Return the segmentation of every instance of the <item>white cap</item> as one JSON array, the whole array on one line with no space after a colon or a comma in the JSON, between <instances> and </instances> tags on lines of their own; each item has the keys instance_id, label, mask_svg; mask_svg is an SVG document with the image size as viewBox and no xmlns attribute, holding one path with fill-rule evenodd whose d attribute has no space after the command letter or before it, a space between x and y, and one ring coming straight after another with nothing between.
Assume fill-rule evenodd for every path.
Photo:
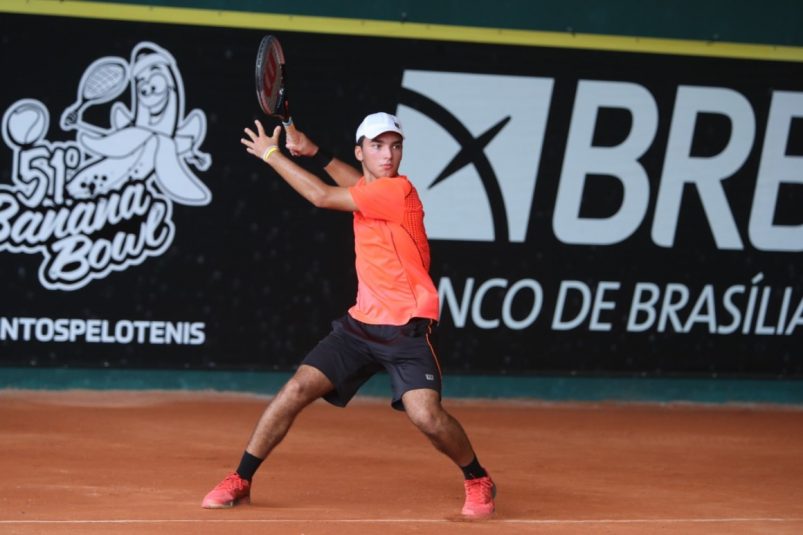
<instances>
[{"instance_id":1,"label":"white cap","mask_svg":"<svg viewBox=\"0 0 803 535\"><path fill-rule=\"evenodd\" d=\"M379 112L366 116L356 131L356 141L358 142L363 136L369 139L373 139L383 133L388 132L396 132L404 137L400 123L397 117L387 113Z\"/></svg>"}]
</instances>

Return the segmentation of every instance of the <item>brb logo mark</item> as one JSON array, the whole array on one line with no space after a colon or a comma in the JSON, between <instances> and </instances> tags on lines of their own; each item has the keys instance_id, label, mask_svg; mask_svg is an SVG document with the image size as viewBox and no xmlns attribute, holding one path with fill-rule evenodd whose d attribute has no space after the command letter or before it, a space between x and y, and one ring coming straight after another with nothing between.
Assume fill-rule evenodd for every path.
<instances>
[{"instance_id":1,"label":"brb logo mark","mask_svg":"<svg viewBox=\"0 0 803 535\"><path fill-rule=\"evenodd\" d=\"M412 134L405 141L406 157L403 170L415 184L427 210L427 232L431 239L474 241L521 242L525 241L553 85L553 80L545 78L417 71L407 70L404 74L398 115L407 132ZM498 92L504 86L504 96Z\"/></svg>"},{"instance_id":2,"label":"brb logo mark","mask_svg":"<svg viewBox=\"0 0 803 535\"><path fill-rule=\"evenodd\" d=\"M121 271L163 253L172 243L175 229L172 219L172 203L197 206L210 204L212 194L189 166L205 172L211 165L211 157L198 149L206 135L206 115L198 109L184 115L184 86L175 60L169 52L150 42L141 42L133 49L130 60L109 56L98 59L86 69L78 85L77 101L61 113L60 126L66 132L75 132L75 141L47 141L50 118L49 110L38 100L22 99L9 106L2 119L2 138L13 153L11 184L0 184L0 251L43 255L38 278L46 289L75 290L114 271ZM108 127L95 125L84 120L85 109L117 99L128 86L131 90L129 106L118 100L110 107Z\"/></svg>"}]
</instances>

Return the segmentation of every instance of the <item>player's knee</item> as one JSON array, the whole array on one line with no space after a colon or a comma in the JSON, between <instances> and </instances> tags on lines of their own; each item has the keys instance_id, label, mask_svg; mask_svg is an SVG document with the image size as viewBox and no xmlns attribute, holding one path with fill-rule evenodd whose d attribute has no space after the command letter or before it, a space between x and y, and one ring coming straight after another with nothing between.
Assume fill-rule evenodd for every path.
<instances>
[{"instance_id":1,"label":"player's knee","mask_svg":"<svg viewBox=\"0 0 803 535\"><path fill-rule=\"evenodd\" d=\"M426 435L431 436L435 436L441 433L443 427L444 417L443 411L437 407L420 407L412 412L408 411L408 414L411 420L418 429Z\"/></svg>"},{"instance_id":2,"label":"player's knee","mask_svg":"<svg viewBox=\"0 0 803 535\"><path fill-rule=\"evenodd\" d=\"M310 387L305 382L292 377L284 386L281 392L281 396L285 401L295 405L303 405L313 401Z\"/></svg>"}]
</instances>

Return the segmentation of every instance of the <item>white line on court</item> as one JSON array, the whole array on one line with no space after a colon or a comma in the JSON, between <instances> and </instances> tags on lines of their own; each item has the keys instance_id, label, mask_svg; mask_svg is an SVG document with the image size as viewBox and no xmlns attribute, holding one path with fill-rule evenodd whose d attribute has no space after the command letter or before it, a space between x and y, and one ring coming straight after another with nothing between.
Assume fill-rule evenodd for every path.
<instances>
[{"instance_id":1,"label":"white line on court","mask_svg":"<svg viewBox=\"0 0 803 535\"><path fill-rule=\"evenodd\" d=\"M319 523L348 524L396 524L400 523L423 524L446 524L460 522L460 520L440 519L387 518L367 519L319 519L300 518L296 519L105 519L83 520L0 520L0 525L44 525L119 524L193 524L198 523L241 524ZM737 518L698 518L632 519L492 519L484 521L490 523L519 524L662 524L702 523L790 523L803 522L803 518L741 517Z\"/></svg>"}]
</instances>

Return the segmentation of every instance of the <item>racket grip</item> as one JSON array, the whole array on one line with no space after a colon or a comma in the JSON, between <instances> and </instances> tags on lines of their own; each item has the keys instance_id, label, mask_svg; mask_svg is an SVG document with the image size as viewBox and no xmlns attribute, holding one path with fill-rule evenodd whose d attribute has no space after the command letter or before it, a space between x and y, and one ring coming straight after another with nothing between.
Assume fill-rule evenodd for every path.
<instances>
[{"instance_id":1,"label":"racket grip","mask_svg":"<svg viewBox=\"0 0 803 535\"><path fill-rule=\"evenodd\" d=\"M63 129L68 130L74 128L78 120L78 115L81 108L80 102L75 103L75 104L64 110L60 119L60 125Z\"/></svg>"},{"instance_id":2,"label":"racket grip","mask_svg":"<svg viewBox=\"0 0 803 535\"><path fill-rule=\"evenodd\" d=\"M291 139L295 139L297 132L295 126L291 117L287 117L289 118L285 122L283 119L282 123L285 129L287 136L291 138Z\"/></svg>"}]
</instances>

